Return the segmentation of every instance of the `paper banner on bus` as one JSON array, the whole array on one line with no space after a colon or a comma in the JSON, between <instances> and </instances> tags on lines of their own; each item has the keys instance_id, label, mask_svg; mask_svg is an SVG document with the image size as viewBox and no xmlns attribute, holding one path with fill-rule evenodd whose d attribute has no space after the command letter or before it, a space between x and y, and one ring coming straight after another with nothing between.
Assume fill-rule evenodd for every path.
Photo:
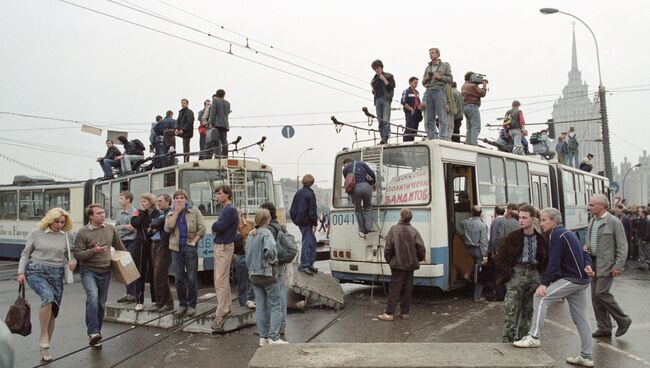
<instances>
[{"instance_id":1,"label":"paper banner on bus","mask_svg":"<svg viewBox=\"0 0 650 368\"><path fill-rule=\"evenodd\" d=\"M385 205L423 204L429 202L429 179L428 170L419 170L397 176L391 179L388 183L385 194Z\"/></svg>"}]
</instances>

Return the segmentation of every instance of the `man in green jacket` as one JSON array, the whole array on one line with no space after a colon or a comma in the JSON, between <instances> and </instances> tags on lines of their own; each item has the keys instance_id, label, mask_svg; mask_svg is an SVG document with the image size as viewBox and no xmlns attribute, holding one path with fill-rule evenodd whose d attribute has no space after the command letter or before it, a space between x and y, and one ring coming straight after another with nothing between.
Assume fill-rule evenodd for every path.
<instances>
[{"instance_id":1,"label":"man in green jacket","mask_svg":"<svg viewBox=\"0 0 650 368\"><path fill-rule=\"evenodd\" d=\"M598 326L597 330L593 332L592 337L611 337L612 331L611 317L616 320L618 327L615 336L619 337L626 333L632 322L631 318L625 314L614 298L610 291L614 278L622 274L627 256L628 246L623 226L620 220L608 212L608 198L602 194L596 194L590 199L589 211L592 216L588 229L585 247L591 254L596 275L592 280L592 303Z\"/></svg>"}]
</instances>

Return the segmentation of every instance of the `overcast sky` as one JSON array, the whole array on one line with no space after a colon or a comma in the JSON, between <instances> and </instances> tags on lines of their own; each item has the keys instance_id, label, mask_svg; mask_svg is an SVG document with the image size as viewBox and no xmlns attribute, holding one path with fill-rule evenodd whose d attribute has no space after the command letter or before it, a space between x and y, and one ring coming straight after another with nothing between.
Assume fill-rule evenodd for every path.
<instances>
[{"instance_id":1,"label":"overcast sky","mask_svg":"<svg viewBox=\"0 0 650 368\"><path fill-rule=\"evenodd\" d=\"M572 18L561 14L541 15L539 8L556 6L583 19L593 30L599 42L603 82L607 89L613 159L617 166L626 155L634 163L647 147L650 129L644 119L650 88L650 1L415 1L407 3L392 1L246 1L134 0L114 2L174 20L160 20L105 0L68 0L93 9L203 44L198 45L75 7L58 0L0 1L0 42L3 51L0 60L0 111L74 120L103 128L103 137L81 132L77 123L0 114L0 153L23 163L78 180L102 174L94 159L105 154L105 129L123 130L145 142L155 115L180 108L180 98L188 98L195 113L202 108L202 102L221 87L232 105L230 140L241 134L246 145L267 136L266 149L251 148L245 153L273 166L276 178L296 176L296 159L306 148L315 148L301 157L301 174L312 172L321 186L331 187L333 155L343 147L350 147L355 136L349 127L337 134L328 116L351 123L365 120L360 110L365 105L373 110L369 82L373 75L370 64L376 57L383 61L386 71L394 74L397 83L396 96L406 87L409 76L421 77L428 59L428 47L440 47L442 60L449 62L456 81L468 70L487 74L491 86L481 108L484 125L503 115L513 98L520 99L527 122L542 122L550 119L553 103L567 83L571 60ZM579 68L591 92L596 92L598 83L595 45L586 27L575 24ZM0 183L10 183L15 174L38 174L0 156ZM247 36L251 50L232 45L232 53L254 62L227 54L229 43L204 33L246 45ZM295 125L296 135L290 139L282 138L280 125ZM403 119L402 111L392 111L393 122ZM480 136L496 136L496 132L483 128ZM192 146L198 150L198 132ZM197 29L192 31L173 22ZM294 66L300 65L320 74Z\"/></svg>"}]
</instances>

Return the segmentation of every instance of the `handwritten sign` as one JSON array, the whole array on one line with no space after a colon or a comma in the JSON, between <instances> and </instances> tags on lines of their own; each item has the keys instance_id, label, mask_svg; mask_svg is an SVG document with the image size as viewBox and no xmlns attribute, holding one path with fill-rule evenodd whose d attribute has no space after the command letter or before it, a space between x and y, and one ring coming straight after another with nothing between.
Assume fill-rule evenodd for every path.
<instances>
[{"instance_id":1,"label":"handwritten sign","mask_svg":"<svg viewBox=\"0 0 650 368\"><path fill-rule=\"evenodd\" d=\"M386 187L385 200L384 205L401 205L408 204L425 203L429 201L429 189L430 185L429 180L428 170L419 170L417 171L401 175L391 179Z\"/></svg>"}]
</instances>

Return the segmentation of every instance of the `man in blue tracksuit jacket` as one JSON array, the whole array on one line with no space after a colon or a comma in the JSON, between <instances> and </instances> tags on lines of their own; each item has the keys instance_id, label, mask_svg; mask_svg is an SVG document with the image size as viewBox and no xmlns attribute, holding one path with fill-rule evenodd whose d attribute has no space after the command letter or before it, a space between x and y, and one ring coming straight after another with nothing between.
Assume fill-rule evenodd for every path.
<instances>
[{"instance_id":1,"label":"man in blue tracksuit jacket","mask_svg":"<svg viewBox=\"0 0 650 368\"><path fill-rule=\"evenodd\" d=\"M587 290L590 284L590 277L594 276L591 258L587 252L583 250L577 237L563 226L561 213L557 209L547 208L541 211L541 220L540 224L545 233L549 233L549 254L547 267L541 279L541 284L536 290L533 303L534 310L531 328L527 336L513 343L516 347L527 348L537 347L541 345L540 337L548 307L561 298L565 298L568 302L571 316L578 330L581 340L581 355L566 358L567 363L589 367L593 367L591 329L586 317L587 313L588 297Z\"/></svg>"}]
</instances>

